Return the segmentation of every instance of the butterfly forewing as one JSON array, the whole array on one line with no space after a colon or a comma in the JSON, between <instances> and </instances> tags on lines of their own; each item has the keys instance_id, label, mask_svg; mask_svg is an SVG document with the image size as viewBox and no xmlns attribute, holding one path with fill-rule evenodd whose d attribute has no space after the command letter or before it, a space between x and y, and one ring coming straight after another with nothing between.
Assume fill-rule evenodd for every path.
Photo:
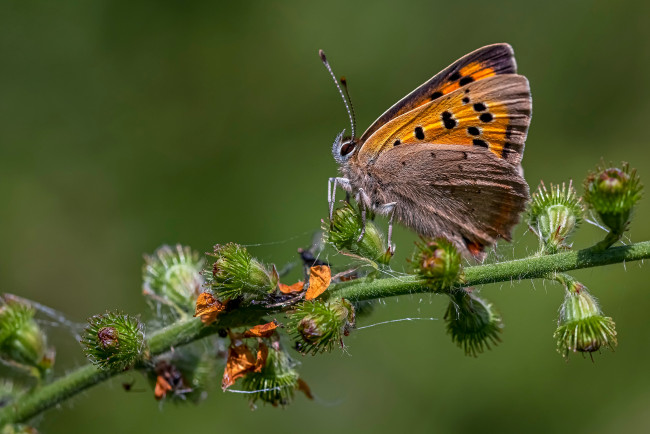
<instances>
[{"instance_id":1,"label":"butterfly forewing","mask_svg":"<svg viewBox=\"0 0 650 434\"><path fill-rule=\"evenodd\" d=\"M531 113L531 102L529 86L525 77L514 74L495 76L472 83L414 109L386 123L364 142L357 157L361 164L368 164L377 158L379 154L397 146L408 146L419 143L429 143L453 145L464 147L475 146L487 148L495 155L513 164L519 164L522 155Z\"/></svg>"},{"instance_id":2,"label":"butterfly forewing","mask_svg":"<svg viewBox=\"0 0 650 434\"><path fill-rule=\"evenodd\" d=\"M476 50L459 59L448 67L417 88L390 108L371 125L361 137L361 141L365 140L390 120L453 91L466 85L495 75L516 73L516 65L512 48L508 44L503 43L486 46Z\"/></svg>"}]
</instances>

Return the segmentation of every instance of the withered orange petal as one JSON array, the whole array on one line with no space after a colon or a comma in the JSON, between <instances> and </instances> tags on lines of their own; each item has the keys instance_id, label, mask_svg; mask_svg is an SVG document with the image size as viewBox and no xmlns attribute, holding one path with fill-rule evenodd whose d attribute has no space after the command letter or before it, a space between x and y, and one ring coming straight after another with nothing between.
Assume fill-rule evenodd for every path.
<instances>
[{"instance_id":1,"label":"withered orange petal","mask_svg":"<svg viewBox=\"0 0 650 434\"><path fill-rule=\"evenodd\" d=\"M166 379L162 375L158 375L156 381L154 392L155 399L160 400L165 397L168 391L172 390L172 387Z\"/></svg>"},{"instance_id":2,"label":"withered orange petal","mask_svg":"<svg viewBox=\"0 0 650 434\"><path fill-rule=\"evenodd\" d=\"M314 398L311 392L310 388L305 381L300 378L299 377L297 384L297 390L301 391L305 394L307 398L313 400Z\"/></svg>"},{"instance_id":3,"label":"withered orange petal","mask_svg":"<svg viewBox=\"0 0 650 434\"><path fill-rule=\"evenodd\" d=\"M287 285L282 283L279 283L279 289L281 293L287 294L300 292L303 290L304 286L304 282L300 281L296 283L291 285Z\"/></svg>"},{"instance_id":4,"label":"withered orange petal","mask_svg":"<svg viewBox=\"0 0 650 434\"><path fill-rule=\"evenodd\" d=\"M268 337L272 335L275 331L278 326L278 324L274 321L265 324L257 325L246 331L243 335L244 338L257 337Z\"/></svg>"},{"instance_id":5,"label":"withered orange petal","mask_svg":"<svg viewBox=\"0 0 650 434\"><path fill-rule=\"evenodd\" d=\"M258 348L257 359L255 365L254 372L258 372L257 373L261 372L265 365L268 357L269 348L265 345L266 344L260 343Z\"/></svg>"},{"instance_id":6,"label":"withered orange petal","mask_svg":"<svg viewBox=\"0 0 650 434\"><path fill-rule=\"evenodd\" d=\"M223 304L210 293L205 292L200 294L197 299L194 316L200 316L203 323L207 325L215 321L219 313L225 310L225 304Z\"/></svg>"},{"instance_id":7,"label":"withered orange petal","mask_svg":"<svg viewBox=\"0 0 650 434\"><path fill-rule=\"evenodd\" d=\"M249 371L255 368L255 366L257 359L246 345L239 345L237 346L231 346L229 349L227 362L222 381L222 388L225 389L234 384L237 379L243 377Z\"/></svg>"},{"instance_id":8,"label":"withered orange petal","mask_svg":"<svg viewBox=\"0 0 650 434\"><path fill-rule=\"evenodd\" d=\"M311 300L316 298L324 292L329 287L331 280L331 270L329 266L325 265L318 265L310 268L309 285L305 297L306 300Z\"/></svg>"}]
</instances>

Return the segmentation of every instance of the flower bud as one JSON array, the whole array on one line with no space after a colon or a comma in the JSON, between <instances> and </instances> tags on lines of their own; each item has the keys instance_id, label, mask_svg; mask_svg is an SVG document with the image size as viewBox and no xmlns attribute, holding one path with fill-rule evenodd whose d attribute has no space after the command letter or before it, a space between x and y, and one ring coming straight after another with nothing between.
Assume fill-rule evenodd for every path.
<instances>
[{"instance_id":1,"label":"flower bud","mask_svg":"<svg viewBox=\"0 0 650 434\"><path fill-rule=\"evenodd\" d=\"M232 243L222 245L214 245L214 252L207 255L216 258L211 270L207 271L206 275L208 283L220 300L232 299L242 296L248 299L258 299L264 297L277 286L278 280L277 273L268 270L258 261L251 256L245 247Z\"/></svg>"},{"instance_id":2,"label":"flower bud","mask_svg":"<svg viewBox=\"0 0 650 434\"><path fill-rule=\"evenodd\" d=\"M8 361L22 366L34 368L41 375L50 368L53 362L53 350L47 350L47 338L44 332L34 320L35 311L31 306L16 300L4 297L0 309L0 357Z\"/></svg>"},{"instance_id":3,"label":"flower bud","mask_svg":"<svg viewBox=\"0 0 650 434\"><path fill-rule=\"evenodd\" d=\"M297 349L304 354L310 353L314 355L320 352L330 351L337 342L343 345L342 336L347 336L355 324L355 313L353 305L347 299L337 299L325 302L319 301L306 302L298 306L296 310L290 317L289 329L294 332L297 339Z\"/></svg>"},{"instance_id":4,"label":"flower bud","mask_svg":"<svg viewBox=\"0 0 650 434\"><path fill-rule=\"evenodd\" d=\"M2 434L38 434L38 431L34 428L30 426L22 424L13 424L2 427Z\"/></svg>"},{"instance_id":5,"label":"flower bud","mask_svg":"<svg viewBox=\"0 0 650 434\"><path fill-rule=\"evenodd\" d=\"M641 197L642 185L636 173L636 169L630 169L629 164L623 162L622 169L597 167L596 171L589 174L584 183L585 192L584 197L585 202L598 214L602 222L616 235L621 235L627 228L634 205Z\"/></svg>"},{"instance_id":6,"label":"flower bud","mask_svg":"<svg viewBox=\"0 0 650 434\"><path fill-rule=\"evenodd\" d=\"M581 200L576 193L570 181L567 189L565 184L555 186L551 185L549 192L542 182L538 188L538 192L533 195L528 214L528 222L529 226L539 239L541 251L550 254L556 253L560 250L570 248L566 241L583 219L584 211Z\"/></svg>"},{"instance_id":7,"label":"flower bud","mask_svg":"<svg viewBox=\"0 0 650 434\"><path fill-rule=\"evenodd\" d=\"M465 354L476 357L486 349L491 349L490 344L497 345L501 340L499 335L503 327L502 320L493 308L492 304L463 289L450 294L450 302L444 317L447 323L447 332L451 335L452 341L464 350Z\"/></svg>"},{"instance_id":8,"label":"flower bud","mask_svg":"<svg viewBox=\"0 0 650 434\"><path fill-rule=\"evenodd\" d=\"M284 407L288 405L292 402L294 396L294 392L298 387L299 375L295 368L296 364L285 351L280 348L276 341L268 349L268 353L265 364L259 371L254 371L247 373L242 382L242 388L250 393L249 398L251 408L255 408L255 402L258 400L276 406Z\"/></svg>"},{"instance_id":9,"label":"flower bud","mask_svg":"<svg viewBox=\"0 0 650 434\"><path fill-rule=\"evenodd\" d=\"M561 307L558 323L558 327L554 334L557 344L558 351L566 359L571 352L586 352L591 353L597 351L602 347L614 348L617 344L615 324L612 318L604 316L597 302L584 285L572 279L557 279L563 282L566 290L564 302Z\"/></svg>"},{"instance_id":10,"label":"flower bud","mask_svg":"<svg viewBox=\"0 0 650 434\"><path fill-rule=\"evenodd\" d=\"M193 251L189 247L178 244L173 248L165 245L156 250L152 256L145 256L145 264L143 268L143 293L156 301L161 301L173 308L176 313L185 314L193 312L194 306L197 296L201 293L204 280L202 276L202 271L204 262L197 251Z\"/></svg>"},{"instance_id":11,"label":"flower bud","mask_svg":"<svg viewBox=\"0 0 650 434\"><path fill-rule=\"evenodd\" d=\"M413 264L414 272L427 281L431 285L441 290L445 290L458 283L462 278L461 257L454 245L445 238L437 238L433 240L422 238L420 242L416 242L416 249L411 262Z\"/></svg>"},{"instance_id":12,"label":"flower bud","mask_svg":"<svg viewBox=\"0 0 650 434\"><path fill-rule=\"evenodd\" d=\"M84 351L92 363L103 369L125 370L133 366L144 357L146 348L144 340L144 325L135 318L125 315L109 312L103 315L96 315L88 319L89 324L85 328L81 342L84 347Z\"/></svg>"},{"instance_id":13,"label":"flower bud","mask_svg":"<svg viewBox=\"0 0 650 434\"><path fill-rule=\"evenodd\" d=\"M333 245L338 251L346 250L355 255L357 255L383 265L387 265L392 257L386 246L382 235L376 225L371 221L367 220L365 226L365 231L362 239L359 242L359 237L362 233L363 229L363 221L361 215L349 204L347 203L342 207L334 211L330 224L324 221L322 226L325 241Z\"/></svg>"}]
</instances>

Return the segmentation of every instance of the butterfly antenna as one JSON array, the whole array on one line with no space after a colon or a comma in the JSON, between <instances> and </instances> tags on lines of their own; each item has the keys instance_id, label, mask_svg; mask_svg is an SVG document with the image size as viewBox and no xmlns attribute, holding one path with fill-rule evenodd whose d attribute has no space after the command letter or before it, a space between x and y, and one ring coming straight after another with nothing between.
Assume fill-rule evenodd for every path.
<instances>
[{"instance_id":1,"label":"butterfly antenna","mask_svg":"<svg viewBox=\"0 0 650 434\"><path fill-rule=\"evenodd\" d=\"M329 72L342 98L346 108L351 124L351 128L352 140L355 136L355 120L351 105L346 98L347 86L346 87L346 93L344 93L331 67L328 62L323 50L319 50L319 55L323 63Z\"/></svg>"},{"instance_id":2,"label":"butterfly antenna","mask_svg":"<svg viewBox=\"0 0 650 434\"><path fill-rule=\"evenodd\" d=\"M351 118L352 126L351 124L352 133L352 137L354 140L354 133L356 129L356 117L354 109L349 92L349 91L346 78L343 75L340 80L341 83L346 94L350 109L351 114Z\"/></svg>"}]
</instances>

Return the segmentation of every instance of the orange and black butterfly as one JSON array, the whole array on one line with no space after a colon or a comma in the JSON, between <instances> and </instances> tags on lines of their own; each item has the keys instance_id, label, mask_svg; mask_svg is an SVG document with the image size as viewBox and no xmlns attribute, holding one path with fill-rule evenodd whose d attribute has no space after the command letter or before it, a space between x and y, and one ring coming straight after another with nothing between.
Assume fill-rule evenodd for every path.
<instances>
[{"instance_id":1,"label":"orange and black butterfly","mask_svg":"<svg viewBox=\"0 0 650 434\"><path fill-rule=\"evenodd\" d=\"M330 179L329 200L331 214L337 185L354 194L364 213L367 208L394 218L426 237L444 236L453 242L462 253L482 258L486 247L493 245L500 237L510 241L513 227L517 224L529 198L529 189L522 172L521 161L531 116L531 95L527 78L517 74L513 50L508 44L494 44L479 49L461 58L413 91L386 111L358 138L354 136L354 120L352 115L352 137L344 140L342 132L333 144L333 154L344 177ZM322 51L320 56L331 71Z\"/></svg>"}]
</instances>

